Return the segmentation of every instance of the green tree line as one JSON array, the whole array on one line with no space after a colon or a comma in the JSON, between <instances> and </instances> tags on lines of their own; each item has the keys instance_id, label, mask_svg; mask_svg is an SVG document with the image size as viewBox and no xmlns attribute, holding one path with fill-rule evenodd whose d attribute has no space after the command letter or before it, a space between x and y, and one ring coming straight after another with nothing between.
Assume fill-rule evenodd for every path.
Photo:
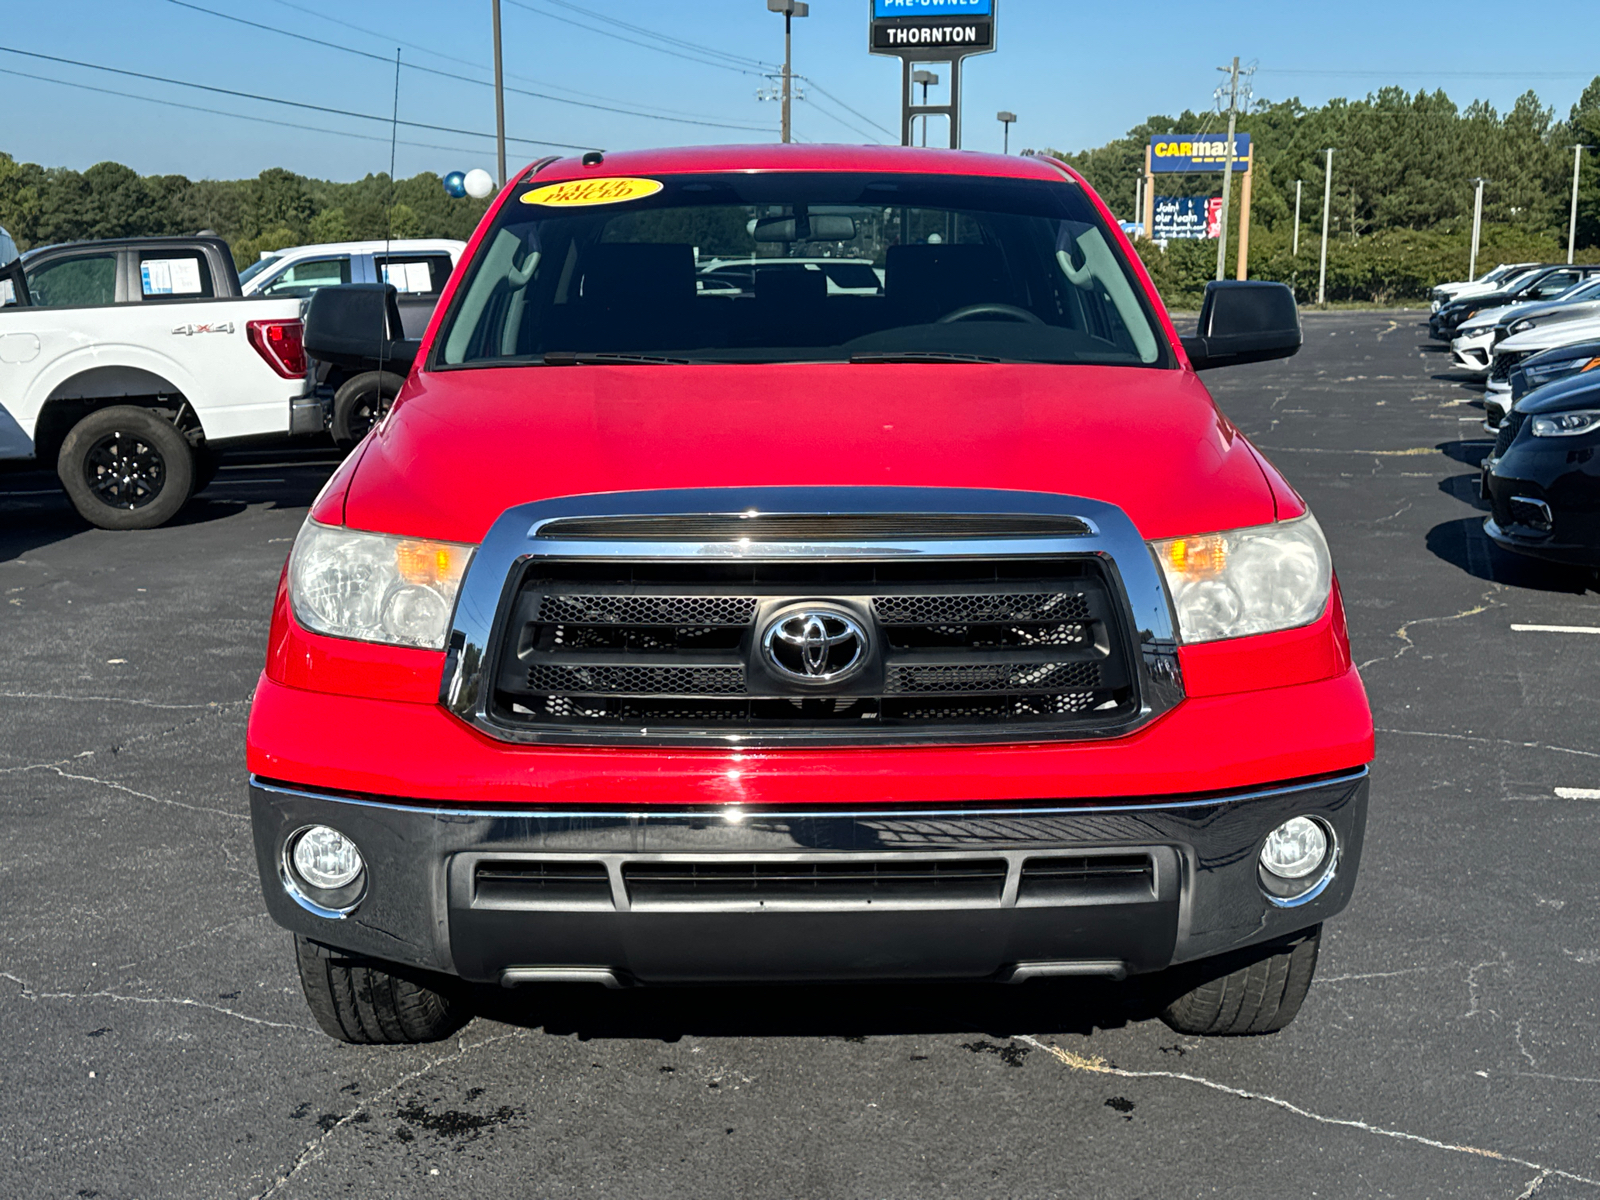
<instances>
[{"instance_id":1,"label":"green tree line","mask_svg":"<svg viewBox=\"0 0 1600 1200\"><path fill-rule=\"evenodd\" d=\"M256 260L262 252L300 244L375 238L469 237L487 208L487 200L449 198L438 175L423 174L391 183L386 174L370 175L356 182L338 183L304 177L278 167L266 170L254 179L230 181L192 180L180 175L143 176L121 164L103 161L81 172L18 161L0 151L0 222L23 249L65 241L131 236L193 234L206 229L226 237L241 268Z\"/></svg>"},{"instance_id":2,"label":"green tree line","mask_svg":"<svg viewBox=\"0 0 1600 1200\"><path fill-rule=\"evenodd\" d=\"M1294 100L1258 104L1238 117L1238 129L1251 134L1255 159L1249 264L1250 276L1291 283L1303 300L1316 295L1326 146L1333 148L1328 287L1329 299L1383 301L1422 298L1435 283L1464 276L1468 265L1476 177L1486 178L1480 271L1498 260L1565 260L1575 143L1591 146L1583 154L1577 230L1578 259L1600 259L1600 123L1600 77L1594 78L1563 121L1530 90L1504 115L1482 101L1460 109L1445 93L1386 88L1357 101L1337 99L1314 109ZM1105 146L1059 156L1079 169L1119 216L1135 219L1135 179L1144 172L1145 149L1152 134L1225 133L1226 116L1186 111L1177 117L1155 115ZM1194 303L1215 271L1214 241L1171 241L1165 249L1140 241L1139 250L1168 303ZM1156 192L1174 196L1215 195L1220 189L1220 175L1157 175ZM1236 174L1230 200L1229 278L1236 266L1240 179ZM1303 182L1298 255L1292 254L1296 180Z\"/></svg>"}]
</instances>

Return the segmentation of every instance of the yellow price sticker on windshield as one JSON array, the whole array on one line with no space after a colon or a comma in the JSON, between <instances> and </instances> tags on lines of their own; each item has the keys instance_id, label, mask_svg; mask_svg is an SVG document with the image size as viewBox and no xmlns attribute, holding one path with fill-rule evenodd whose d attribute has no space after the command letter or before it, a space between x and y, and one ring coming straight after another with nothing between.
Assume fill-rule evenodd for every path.
<instances>
[{"instance_id":1,"label":"yellow price sticker on windshield","mask_svg":"<svg viewBox=\"0 0 1600 1200\"><path fill-rule=\"evenodd\" d=\"M546 185L523 195L520 200L526 204L554 207L575 207L614 204L650 196L663 191L664 185L661 181L639 178L604 178L578 180Z\"/></svg>"}]
</instances>

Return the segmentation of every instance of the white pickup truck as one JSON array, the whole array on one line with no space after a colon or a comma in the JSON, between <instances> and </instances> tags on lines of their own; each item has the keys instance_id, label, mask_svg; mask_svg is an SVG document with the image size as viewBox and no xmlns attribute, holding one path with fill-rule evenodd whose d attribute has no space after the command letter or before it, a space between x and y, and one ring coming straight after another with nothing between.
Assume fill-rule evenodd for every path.
<instances>
[{"instance_id":1,"label":"white pickup truck","mask_svg":"<svg viewBox=\"0 0 1600 1200\"><path fill-rule=\"evenodd\" d=\"M220 447L258 436L321 432L324 412L314 393L302 344L301 298L243 298L230 250L219 237L186 237L83 242L36 249L0 270L0 460L31 459L54 464L64 489L83 518L104 529L145 529L164 524L215 474Z\"/></svg>"}]
</instances>

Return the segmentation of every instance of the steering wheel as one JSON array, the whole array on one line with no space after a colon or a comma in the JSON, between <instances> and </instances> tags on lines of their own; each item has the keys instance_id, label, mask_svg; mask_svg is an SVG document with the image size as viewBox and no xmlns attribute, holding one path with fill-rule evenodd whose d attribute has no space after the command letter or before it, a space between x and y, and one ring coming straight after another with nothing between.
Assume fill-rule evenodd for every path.
<instances>
[{"instance_id":1,"label":"steering wheel","mask_svg":"<svg viewBox=\"0 0 1600 1200\"><path fill-rule=\"evenodd\" d=\"M951 311L938 318L936 323L943 324L964 321L986 316L995 316L1037 325L1046 324L1041 318L1031 311L1015 305L995 302L986 302L961 307Z\"/></svg>"}]
</instances>

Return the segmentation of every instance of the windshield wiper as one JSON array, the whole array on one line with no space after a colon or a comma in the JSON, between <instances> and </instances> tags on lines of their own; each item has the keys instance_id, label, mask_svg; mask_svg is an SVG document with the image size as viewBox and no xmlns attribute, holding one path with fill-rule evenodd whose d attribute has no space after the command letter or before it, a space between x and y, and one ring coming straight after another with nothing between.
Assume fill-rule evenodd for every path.
<instances>
[{"instance_id":1,"label":"windshield wiper","mask_svg":"<svg viewBox=\"0 0 1600 1200\"><path fill-rule=\"evenodd\" d=\"M601 352L550 351L541 355L544 365L553 366L596 365L690 365L691 359L639 353Z\"/></svg>"},{"instance_id":2,"label":"windshield wiper","mask_svg":"<svg viewBox=\"0 0 1600 1200\"><path fill-rule=\"evenodd\" d=\"M995 364L1007 361L997 357L945 351L881 351L877 352L859 352L851 354L849 361L854 364L878 364L940 362L984 363Z\"/></svg>"}]
</instances>

